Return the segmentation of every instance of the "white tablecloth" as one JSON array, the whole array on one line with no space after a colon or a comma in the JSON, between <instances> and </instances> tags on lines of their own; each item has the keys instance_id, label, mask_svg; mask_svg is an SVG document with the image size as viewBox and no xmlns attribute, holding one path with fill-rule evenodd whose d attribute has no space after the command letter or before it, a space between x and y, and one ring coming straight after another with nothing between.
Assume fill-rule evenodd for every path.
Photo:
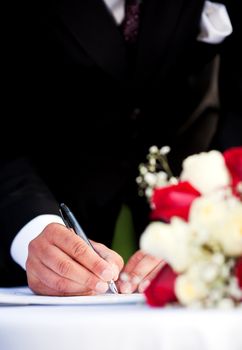
<instances>
[{"instance_id":1,"label":"white tablecloth","mask_svg":"<svg viewBox=\"0 0 242 350\"><path fill-rule=\"evenodd\" d=\"M151 308L146 305L95 305L90 306L0 306L0 350L106 350L219 350L242 350L242 309L232 310L211 310L207 311L197 310Z\"/></svg>"}]
</instances>

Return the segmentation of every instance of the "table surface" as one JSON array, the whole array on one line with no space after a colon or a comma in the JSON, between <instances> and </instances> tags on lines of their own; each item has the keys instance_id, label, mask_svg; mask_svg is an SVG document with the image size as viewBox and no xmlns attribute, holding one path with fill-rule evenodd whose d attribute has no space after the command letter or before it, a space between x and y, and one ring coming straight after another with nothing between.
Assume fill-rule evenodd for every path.
<instances>
[{"instance_id":1,"label":"table surface","mask_svg":"<svg viewBox=\"0 0 242 350\"><path fill-rule=\"evenodd\" d=\"M0 306L0 350L65 350L70 349L93 350L97 349L104 350L153 350L242 350L242 309L228 310L195 310L179 308L152 308L146 305L136 304L132 305L111 305L39 306Z\"/></svg>"}]
</instances>

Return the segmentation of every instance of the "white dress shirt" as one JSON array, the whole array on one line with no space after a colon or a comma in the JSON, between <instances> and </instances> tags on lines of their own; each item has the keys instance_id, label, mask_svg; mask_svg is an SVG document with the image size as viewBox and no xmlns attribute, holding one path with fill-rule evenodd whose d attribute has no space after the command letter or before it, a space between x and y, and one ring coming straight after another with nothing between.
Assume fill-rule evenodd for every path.
<instances>
[{"instance_id":1,"label":"white dress shirt","mask_svg":"<svg viewBox=\"0 0 242 350\"><path fill-rule=\"evenodd\" d=\"M232 27L226 8L223 4L207 1L206 0L201 18L200 31L197 39L206 43L215 44L219 43L232 32ZM40 215L29 222L18 232L11 245L11 255L14 260L25 269L28 251L28 244L33 239L50 223L56 222L64 224L62 220L58 215ZM123 21L124 15L124 6L125 0L103 0L107 8L113 16L118 26Z\"/></svg>"},{"instance_id":2,"label":"white dress shirt","mask_svg":"<svg viewBox=\"0 0 242 350\"><path fill-rule=\"evenodd\" d=\"M117 24L121 24L124 18L124 6L125 0L103 0L109 10L113 16Z\"/></svg>"}]
</instances>

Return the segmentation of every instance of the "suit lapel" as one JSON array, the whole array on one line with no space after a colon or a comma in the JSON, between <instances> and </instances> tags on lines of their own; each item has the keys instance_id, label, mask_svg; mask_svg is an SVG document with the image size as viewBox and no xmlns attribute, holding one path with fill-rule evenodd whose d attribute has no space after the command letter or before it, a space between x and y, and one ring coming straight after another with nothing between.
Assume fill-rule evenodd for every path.
<instances>
[{"instance_id":1,"label":"suit lapel","mask_svg":"<svg viewBox=\"0 0 242 350\"><path fill-rule=\"evenodd\" d=\"M117 25L102 0L61 0L59 11L61 18L80 44L84 47L86 51L97 64L112 75L119 79L123 79L126 71L125 45L121 34Z\"/></svg>"},{"instance_id":2,"label":"suit lapel","mask_svg":"<svg viewBox=\"0 0 242 350\"><path fill-rule=\"evenodd\" d=\"M145 82L157 69L162 63L169 48L172 36L176 28L181 13L184 0L144 0L141 22L140 33L138 45L137 66L136 64L135 82L139 85Z\"/></svg>"}]
</instances>

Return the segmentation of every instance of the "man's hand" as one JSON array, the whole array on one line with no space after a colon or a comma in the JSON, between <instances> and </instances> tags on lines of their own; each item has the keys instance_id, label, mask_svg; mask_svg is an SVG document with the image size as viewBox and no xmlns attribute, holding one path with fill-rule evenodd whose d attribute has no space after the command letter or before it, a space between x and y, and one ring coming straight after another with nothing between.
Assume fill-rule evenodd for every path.
<instances>
[{"instance_id":1,"label":"man's hand","mask_svg":"<svg viewBox=\"0 0 242 350\"><path fill-rule=\"evenodd\" d=\"M142 292L147 288L151 281L155 276L164 264L164 261L156 258L139 250L129 259L129 260L123 270L117 283L119 289L121 293L132 293L137 291Z\"/></svg>"},{"instance_id":2,"label":"man's hand","mask_svg":"<svg viewBox=\"0 0 242 350\"><path fill-rule=\"evenodd\" d=\"M57 295L61 296L68 295L92 295L106 292L108 288L108 281L117 279L123 266L123 260L119 255L105 246L96 242L92 242L93 246L100 256L79 237L69 229L60 224L52 223L47 226L39 236L30 242L26 265L26 269L29 287L37 294L48 295Z\"/></svg>"}]
</instances>

